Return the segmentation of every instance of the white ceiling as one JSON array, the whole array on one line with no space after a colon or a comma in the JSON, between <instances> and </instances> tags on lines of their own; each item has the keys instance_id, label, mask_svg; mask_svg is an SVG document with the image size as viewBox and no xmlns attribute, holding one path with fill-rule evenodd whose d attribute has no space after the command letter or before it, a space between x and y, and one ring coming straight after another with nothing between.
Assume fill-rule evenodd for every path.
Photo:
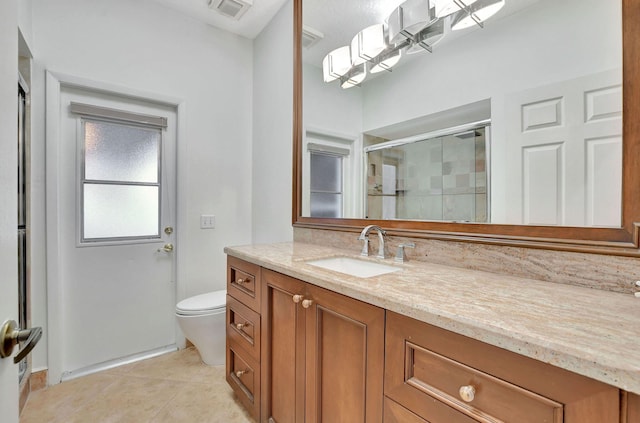
<instances>
[{"instance_id":1,"label":"white ceiling","mask_svg":"<svg viewBox=\"0 0 640 423\"><path fill-rule=\"evenodd\" d=\"M208 7L208 0L152 0L177 11L181 13L199 20L213 26L242 36L251 39L255 38L271 20L286 1L287 0L253 0L253 4L243 16L239 20L235 20L220 13Z\"/></svg>"}]
</instances>

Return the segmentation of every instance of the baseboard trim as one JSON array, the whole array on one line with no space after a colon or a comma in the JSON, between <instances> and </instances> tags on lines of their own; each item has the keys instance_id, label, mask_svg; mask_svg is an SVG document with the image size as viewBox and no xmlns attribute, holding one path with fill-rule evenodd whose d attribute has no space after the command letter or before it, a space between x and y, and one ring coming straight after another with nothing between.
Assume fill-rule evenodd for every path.
<instances>
[{"instance_id":1,"label":"baseboard trim","mask_svg":"<svg viewBox=\"0 0 640 423\"><path fill-rule=\"evenodd\" d=\"M34 392L43 389L47 386L48 370L44 369L45 370L36 371L32 372L30 376L30 380L31 392Z\"/></svg>"},{"instance_id":2,"label":"baseboard trim","mask_svg":"<svg viewBox=\"0 0 640 423\"><path fill-rule=\"evenodd\" d=\"M178 351L177 345L173 344L167 346L117 359L104 362L71 371L64 372L61 378L61 382L64 382L101 371L111 369L120 366L151 358L168 353Z\"/></svg>"}]
</instances>

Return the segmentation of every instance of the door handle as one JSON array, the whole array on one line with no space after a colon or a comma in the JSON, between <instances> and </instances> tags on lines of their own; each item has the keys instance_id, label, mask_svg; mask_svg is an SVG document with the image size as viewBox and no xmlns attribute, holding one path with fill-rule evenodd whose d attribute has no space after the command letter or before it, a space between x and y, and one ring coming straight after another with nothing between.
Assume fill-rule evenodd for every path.
<instances>
[{"instance_id":1,"label":"door handle","mask_svg":"<svg viewBox=\"0 0 640 423\"><path fill-rule=\"evenodd\" d=\"M169 253L173 252L174 248L173 244L171 243L167 243L162 247L157 249L157 252L164 252Z\"/></svg>"},{"instance_id":2,"label":"door handle","mask_svg":"<svg viewBox=\"0 0 640 423\"><path fill-rule=\"evenodd\" d=\"M15 346L20 342L26 341L26 345L18 353L14 358L14 363L18 363L26 357L36 345L41 338L42 334L42 328L38 327L22 330L18 329L17 324L14 320L7 320L0 329L0 358L5 358L11 355Z\"/></svg>"}]
</instances>

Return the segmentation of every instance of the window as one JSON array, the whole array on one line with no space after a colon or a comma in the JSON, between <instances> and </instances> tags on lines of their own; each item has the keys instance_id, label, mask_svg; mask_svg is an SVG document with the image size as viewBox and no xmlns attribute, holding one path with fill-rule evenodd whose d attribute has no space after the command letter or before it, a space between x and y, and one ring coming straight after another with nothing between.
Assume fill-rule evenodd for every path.
<instances>
[{"instance_id":1,"label":"window","mask_svg":"<svg viewBox=\"0 0 640 423\"><path fill-rule=\"evenodd\" d=\"M343 203L343 177L342 173L343 165L343 157L340 155L316 151L310 151L310 211L312 217L327 217L338 218L342 217Z\"/></svg>"},{"instance_id":2,"label":"window","mask_svg":"<svg viewBox=\"0 0 640 423\"><path fill-rule=\"evenodd\" d=\"M161 128L146 127L112 121L104 121L84 118L81 120L83 141L83 160L81 184L82 242L90 241L139 238L159 238L160 206L160 168Z\"/></svg>"}]
</instances>

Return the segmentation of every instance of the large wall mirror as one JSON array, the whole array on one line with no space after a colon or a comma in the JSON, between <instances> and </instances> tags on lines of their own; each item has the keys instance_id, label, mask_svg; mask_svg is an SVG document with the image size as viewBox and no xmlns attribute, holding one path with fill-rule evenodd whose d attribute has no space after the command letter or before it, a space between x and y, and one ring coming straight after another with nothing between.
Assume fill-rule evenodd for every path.
<instances>
[{"instance_id":1,"label":"large wall mirror","mask_svg":"<svg viewBox=\"0 0 640 423\"><path fill-rule=\"evenodd\" d=\"M634 29L640 15L640 0L562 0L378 0L295 0L294 179L293 222L297 226L353 231L373 222L396 234L638 256L637 223L640 219L639 108L640 35Z\"/></svg>"}]
</instances>

